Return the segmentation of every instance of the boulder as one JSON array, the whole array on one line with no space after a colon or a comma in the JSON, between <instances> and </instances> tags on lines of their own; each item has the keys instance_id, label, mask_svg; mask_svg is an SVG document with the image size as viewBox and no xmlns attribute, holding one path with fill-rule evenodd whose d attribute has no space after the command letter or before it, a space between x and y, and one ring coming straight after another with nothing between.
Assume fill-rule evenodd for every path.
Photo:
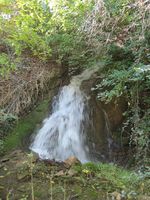
<instances>
[{"instance_id":1,"label":"boulder","mask_svg":"<svg viewBox=\"0 0 150 200\"><path fill-rule=\"evenodd\" d=\"M81 163L75 156L71 156L63 162L68 166L69 167L70 167L77 164L81 164Z\"/></svg>"}]
</instances>

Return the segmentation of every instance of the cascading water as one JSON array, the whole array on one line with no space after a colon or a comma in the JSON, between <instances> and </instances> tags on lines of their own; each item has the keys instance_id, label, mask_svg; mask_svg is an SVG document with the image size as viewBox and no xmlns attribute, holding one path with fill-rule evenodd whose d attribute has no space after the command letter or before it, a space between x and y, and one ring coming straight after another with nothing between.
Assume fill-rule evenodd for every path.
<instances>
[{"instance_id":1,"label":"cascading water","mask_svg":"<svg viewBox=\"0 0 150 200\"><path fill-rule=\"evenodd\" d=\"M84 124L88 117L88 113L86 108L88 97L80 90L80 86L83 81L89 79L92 74L97 71L97 67L93 69L86 70L80 75L74 77L71 82L68 86L64 86L60 92L58 99L54 102L52 114L46 119L44 120L44 124L35 137L34 141L31 145L30 149L39 154L40 159L53 159L58 161L62 161L66 159L71 156L75 156L82 162L86 162L89 160L88 155L88 148L85 143L86 143L86 132Z\"/></svg>"}]
</instances>

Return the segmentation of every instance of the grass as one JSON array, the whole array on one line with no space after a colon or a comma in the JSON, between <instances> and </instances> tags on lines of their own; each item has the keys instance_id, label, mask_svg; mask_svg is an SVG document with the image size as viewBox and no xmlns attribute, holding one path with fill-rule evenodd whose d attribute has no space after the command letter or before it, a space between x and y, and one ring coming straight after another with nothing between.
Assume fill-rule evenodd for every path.
<instances>
[{"instance_id":1,"label":"grass","mask_svg":"<svg viewBox=\"0 0 150 200\"><path fill-rule=\"evenodd\" d=\"M37 124L41 123L44 117L45 117L48 110L49 100L43 100L35 109L24 118L20 120L19 120L16 126L12 132L6 138L4 142L4 152L10 151L10 150L21 146L21 141L22 143L23 138L28 137L34 130Z\"/></svg>"},{"instance_id":2,"label":"grass","mask_svg":"<svg viewBox=\"0 0 150 200\"><path fill-rule=\"evenodd\" d=\"M148 197L150 189L149 186L150 182L148 172L146 176L146 174L140 174L134 171L130 171L117 166L113 164L109 164L97 163L98 164L90 163L86 163L86 164L79 166L75 166L75 168L81 176L87 188L91 185L95 191L102 191L106 193L111 194L116 191L122 198L131 199L136 199L141 195L145 195Z\"/></svg>"},{"instance_id":3,"label":"grass","mask_svg":"<svg viewBox=\"0 0 150 200\"><path fill-rule=\"evenodd\" d=\"M117 187L123 189L127 188L129 185L129 183L131 188L133 184L135 188L136 182L137 184L139 180L139 176L134 172L131 172L124 169L116 166L117 165L111 164L101 164L103 163L96 164L92 163L89 163L82 165L80 169L77 169L87 176L95 176L95 175L101 179L109 180L109 182L110 182ZM93 175L91 174L94 173Z\"/></svg>"},{"instance_id":4,"label":"grass","mask_svg":"<svg viewBox=\"0 0 150 200\"><path fill-rule=\"evenodd\" d=\"M11 200L13 195L14 199L33 199L39 200L43 199L60 200L76 199L81 200L103 200L105 199L110 200L114 199L137 200L148 200L150 196L149 189L150 181L147 176L131 171L124 169L113 164L94 163L78 164L70 167L74 170L74 174L70 175L69 171L70 169L61 164L55 163L51 164L44 161L36 160L35 162L34 155L29 155L25 152L21 152L16 155L16 157L12 157L12 154L6 156L8 158L10 157L9 161L4 163L3 167L0 169L0 173L4 176L1 176L0 183L3 187L0 191L5 198L9 191L13 191L13 194L9 194ZM65 174L62 175L57 175L60 170ZM11 187L7 183L11 182L13 179L13 183Z\"/></svg>"}]
</instances>

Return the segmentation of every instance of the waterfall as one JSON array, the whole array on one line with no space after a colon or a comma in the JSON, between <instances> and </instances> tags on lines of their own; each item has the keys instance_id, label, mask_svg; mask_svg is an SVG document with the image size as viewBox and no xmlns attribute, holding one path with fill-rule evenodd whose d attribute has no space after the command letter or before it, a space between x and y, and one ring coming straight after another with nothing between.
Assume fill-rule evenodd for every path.
<instances>
[{"instance_id":1,"label":"waterfall","mask_svg":"<svg viewBox=\"0 0 150 200\"><path fill-rule=\"evenodd\" d=\"M93 73L94 73L99 69L95 68L93 69L89 69L85 70L82 74L74 77L73 78L68 86L64 86L61 90L58 96L53 103L52 114L47 118L44 121L43 127L39 130L33 142L30 147L31 150L37 153L41 159L53 159L57 161L63 161L69 157L74 156L78 158L82 163L89 161L88 154L88 148L86 145L86 131L85 122L88 118L88 113L86 108L87 106L88 97L80 89L82 81L89 79Z\"/></svg>"}]
</instances>

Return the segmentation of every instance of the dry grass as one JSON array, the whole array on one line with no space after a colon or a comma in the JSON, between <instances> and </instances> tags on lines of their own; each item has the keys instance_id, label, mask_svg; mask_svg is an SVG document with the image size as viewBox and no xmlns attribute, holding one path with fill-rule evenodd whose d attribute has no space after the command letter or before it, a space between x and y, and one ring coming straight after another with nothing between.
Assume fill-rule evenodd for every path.
<instances>
[{"instance_id":1,"label":"dry grass","mask_svg":"<svg viewBox=\"0 0 150 200\"><path fill-rule=\"evenodd\" d=\"M148 0L140 1L142 0L137 0L133 3L129 3L125 5L124 6L120 15L112 16L111 15L107 9L104 0L95 0L95 6L92 12L87 16L85 21L80 30L81 31L85 33L87 38L87 43L95 49L95 51L103 51L104 49L103 47L110 43L114 42L118 43L118 45L122 46L125 42L127 40L130 38L132 33L142 24L141 31L140 36L139 34L137 39L135 40L140 40L144 37L144 33L146 29L150 24L149 23L150 18L146 17L146 13L150 13L150 1ZM124 25L121 29L118 23L122 23L123 20L130 11L135 15L134 19L130 24ZM101 38L101 41L97 40L97 38Z\"/></svg>"},{"instance_id":2,"label":"dry grass","mask_svg":"<svg viewBox=\"0 0 150 200\"><path fill-rule=\"evenodd\" d=\"M0 105L1 109L5 109L5 112L15 114L13 115L18 115L23 114L23 113L26 109L26 108L30 107L37 101L39 97L42 98L43 94L49 90L49 84L53 77L58 75L61 68L51 63L44 63L40 61L35 58L24 58L20 65L16 71L12 73L6 78L2 78L0 81Z\"/></svg>"}]
</instances>

